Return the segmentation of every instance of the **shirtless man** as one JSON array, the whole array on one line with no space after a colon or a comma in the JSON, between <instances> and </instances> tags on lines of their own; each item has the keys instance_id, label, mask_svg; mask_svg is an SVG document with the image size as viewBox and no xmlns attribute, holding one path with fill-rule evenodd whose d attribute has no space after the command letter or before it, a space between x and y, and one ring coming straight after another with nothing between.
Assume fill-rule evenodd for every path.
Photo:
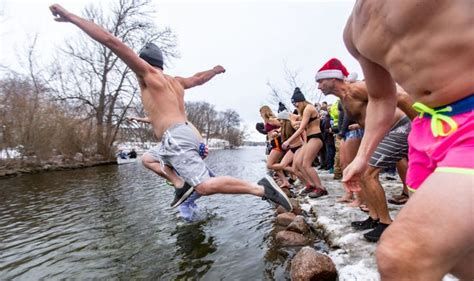
<instances>
[{"instance_id":1,"label":"shirtless man","mask_svg":"<svg viewBox=\"0 0 474 281\"><path fill-rule=\"evenodd\" d=\"M288 198L271 177L264 177L256 184L249 183L238 179L226 176L215 177L211 178L208 168L199 155L199 140L192 128L187 124L184 103L184 90L205 83L218 74L226 72L222 66L217 66L210 70L200 72L189 78L177 77L172 77L163 73L163 57L159 48L151 43L146 44L138 55L121 41L99 26L95 24L69 12L59 5L55 4L49 7L57 22L72 22L95 40L112 50L137 76L141 91L141 99L153 127L155 135L162 141L158 156L161 163L161 176L172 182L175 187L175 197L170 206L175 208L188 198L194 190L201 195L209 195L218 193L235 194L249 194L264 198L282 206L289 211L293 208ZM168 165L174 168L180 174L178 175Z\"/></svg>"},{"instance_id":2,"label":"shirtless man","mask_svg":"<svg viewBox=\"0 0 474 281\"><path fill-rule=\"evenodd\" d=\"M355 229L362 230L374 229L364 234L364 237L371 242L377 242L384 231L391 224L392 220L389 213L384 191L379 179L381 170L399 162L406 164L406 162L401 160L407 157L408 149L407 137L410 130L410 119L399 109L397 109L394 118L390 121L391 127L390 132L385 136L371 157L369 162L369 166L361 178L362 187L359 192L359 200L365 202L369 210L369 218L363 221L356 221L351 223ZM316 74L315 79L318 84L318 88L326 95L332 94L340 98L342 104L346 115L356 122L355 126L365 127L365 118L367 113L368 93L365 82L360 81L353 83L343 81L349 74L346 69L339 60L332 58ZM401 89L398 92L400 107L406 109L408 114L412 117L416 116L416 112L410 107L411 103L408 95ZM400 175L401 179L405 179L405 175ZM406 168L402 168L401 171L406 171Z\"/></svg>"},{"instance_id":3,"label":"shirtless man","mask_svg":"<svg viewBox=\"0 0 474 281\"><path fill-rule=\"evenodd\" d=\"M357 156L344 172L344 182L350 186L355 186L366 169L370 156L391 125L397 104L396 83L400 84L415 100L414 108L423 113L413 121L409 141L409 168L407 176L407 184L412 191L416 191L381 238L376 254L378 266L383 280L441 280L448 271L463 280L472 280L474 276L474 210L473 206L474 166L474 55L473 0L416 0L412 1L398 0L358 0L344 30L344 40L349 51L359 62L363 70L369 92L369 98L365 125L366 131Z\"/></svg>"}]
</instances>

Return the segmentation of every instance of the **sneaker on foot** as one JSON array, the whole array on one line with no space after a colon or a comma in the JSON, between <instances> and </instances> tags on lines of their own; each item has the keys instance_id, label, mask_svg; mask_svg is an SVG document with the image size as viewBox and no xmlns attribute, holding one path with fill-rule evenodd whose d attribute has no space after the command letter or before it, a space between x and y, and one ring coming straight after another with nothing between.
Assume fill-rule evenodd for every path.
<instances>
[{"instance_id":1,"label":"sneaker on foot","mask_svg":"<svg viewBox=\"0 0 474 281\"><path fill-rule=\"evenodd\" d=\"M301 196L305 196L314 191L316 187L308 185L305 188L299 192L300 197Z\"/></svg>"},{"instance_id":2,"label":"sneaker on foot","mask_svg":"<svg viewBox=\"0 0 474 281\"><path fill-rule=\"evenodd\" d=\"M400 195L394 196L390 199L388 201L389 203L397 205L401 205L405 204L408 200L410 195L403 193Z\"/></svg>"},{"instance_id":3,"label":"sneaker on foot","mask_svg":"<svg viewBox=\"0 0 474 281\"><path fill-rule=\"evenodd\" d=\"M374 228L379 224L379 220L378 219L376 220L373 219L369 216L366 220L362 221L355 221L351 222L351 225L354 229L359 230L365 230Z\"/></svg>"},{"instance_id":4,"label":"sneaker on foot","mask_svg":"<svg viewBox=\"0 0 474 281\"><path fill-rule=\"evenodd\" d=\"M284 208L289 212L292 211L292 207L291 203L289 199L286 195L271 177L265 176L265 177L258 181L257 185L258 184L264 187L264 196L261 198L264 200L269 200L277 204L282 206Z\"/></svg>"},{"instance_id":5,"label":"sneaker on foot","mask_svg":"<svg viewBox=\"0 0 474 281\"><path fill-rule=\"evenodd\" d=\"M364 238L369 241L372 242L377 242L380 238L382 234L386 229L389 225L390 224L378 223L376 227L372 230L364 234Z\"/></svg>"},{"instance_id":6,"label":"sneaker on foot","mask_svg":"<svg viewBox=\"0 0 474 281\"><path fill-rule=\"evenodd\" d=\"M317 188L313 189L315 190L311 192L307 195L311 198L318 198L322 196L328 195L328 194L327 190L315 187Z\"/></svg>"},{"instance_id":7,"label":"sneaker on foot","mask_svg":"<svg viewBox=\"0 0 474 281\"><path fill-rule=\"evenodd\" d=\"M175 195L174 199L170 205L173 209L174 208L178 206L182 203L191 195L194 190L194 188L187 183L185 182L183 187L179 188L175 188Z\"/></svg>"}]
</instances>

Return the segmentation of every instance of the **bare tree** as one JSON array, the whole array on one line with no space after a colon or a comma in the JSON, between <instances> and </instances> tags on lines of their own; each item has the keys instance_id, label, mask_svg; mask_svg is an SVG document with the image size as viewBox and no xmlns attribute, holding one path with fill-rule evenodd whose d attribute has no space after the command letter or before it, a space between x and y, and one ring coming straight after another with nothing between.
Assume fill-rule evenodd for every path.
<instances>
[{"instance_id":1,"label":"bare tree","mask_svg":"<svg viewBox=\"0 0 474 281\"><path fill-rule=\"evenodd\" d=\"M291 99L293 92L296 87L299 87L309 101L315 102L319 102L321 98L321 94L317 93L314 82L311 86L307 86L304 81L308 79L300 79L300 72L295 70L291 70L288 66L286 62L284 62L283 68L285 84L284 90L279 89L273 82L267 81L267 85L270 89L270 96L269 101L271 105L278 105L279 102L282 102L287 108L291 108L288 105Z\"/></svg>"},{"instance_id":2,"label":"bare tree","mask_svg":"<svg viewBox=\"0 0 474 281\"><path fill-rule=\"evenodd\" d=\"M112 157L112 148L121 124L130 108L139 106L138 90L136 78L129 68L109 49L99 43L92 40L84 33L80 33L80 35L66 42L62 50L63 54L57 58L61 67L57 70L57 80L52 86L55 90L55 97L72 105L78 110L84 119L94 119L94 124L96 152L107 157ZM151 0L119 0L110 8L111 14L105 14L103 8L99 6L91 6L85 9L84 17L103 27L130 47L138 51L146 42L152 41L160 46L166 58L179 57L176 48L176 37L169 28L158 29L153 22L154 12L151 8Z\"/></svg>"}]
</instances>

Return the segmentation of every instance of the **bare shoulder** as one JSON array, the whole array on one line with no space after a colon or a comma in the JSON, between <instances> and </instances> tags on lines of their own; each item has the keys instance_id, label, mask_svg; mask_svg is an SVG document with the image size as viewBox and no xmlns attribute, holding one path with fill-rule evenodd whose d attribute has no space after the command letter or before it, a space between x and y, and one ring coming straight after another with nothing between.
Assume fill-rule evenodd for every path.
<instances>
[{"instance_id":1,"label":"bare shoulder","mask_svg":"<svg viewBox=\"0 0 474 281\"><path fill-rule=\"evenodd\" d=\"M161 88L165 87L168 82L167 81L166 75L159 70L154 69L156 68L151 67L144 75L138 76L138 77L140 84L146 87Z\"/></svg>"},{"instance_id":2,"label":"bare shoulder","mask_svg":"<svg viewBox=\"0 0 474 281\"><path fill-rule=\"evenodd\" d=\"M310 117L313 113L317 113L316 107L313 104L309 103L305 108L303 112L303 115L306 115Z\"/></svg>"},{"instance_id":3,"label":"bare shoulder","mask_svg":"<svg viewBox=\"0 0 474 281\"><path fill-rule=\"evenodd\" d=\"M346 97L347 98L359 100L357 99L361 99L361 92L362 94L367 91L366 90L365 82L363 81L359 81L351 83L350 82L347 86Z\"/></svg>"},{"instance_id":4,"label":"bare shoulder","mask_svg":"<svg viewBox=\"0 0 474 281\"><path fill-rule=\"evenodd\" d=\"M365 82L366 81L357 81L357 82L350 84L350 85L353 90L352 92L359 96L367 96L367 86Z\"/></svg>"}]
</instances>

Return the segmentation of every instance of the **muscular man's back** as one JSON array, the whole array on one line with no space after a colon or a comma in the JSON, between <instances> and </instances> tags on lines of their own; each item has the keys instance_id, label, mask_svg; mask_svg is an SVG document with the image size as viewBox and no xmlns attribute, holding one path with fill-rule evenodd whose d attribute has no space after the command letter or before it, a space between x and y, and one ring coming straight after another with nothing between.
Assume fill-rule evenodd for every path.
<instances>
[{"instance_id":1,"label":"muscular man's back","mask_svg":"<svg viewBox=\"0 0 474 281\"><path fill-rule=\"evenodd\" d=\"M348 46L352 53L356 53L388 70L394 79L411 95L417 100L431 107L448 104L474 93L473 73L474 65L474 56L472 52L474 48L474 2L470 0L444 0L440 1L424 0L393 0L389 1L369 0L358 0L346 27L345 36L347 40L351 41Z\"/></svg>"},{"instance_id":2,"label":"muscular man's back","mask_svg":"<svg viewBox=\"0 0 474 281\"><path fill-rule=\"evenodd\" d=\"M186 121L186 116L184 106L184 88L176 79L170 76L158 72L156 73L152 73L143 78L143 81L140 81L142 103L149 116L155 132L155 135L160 139L164 131L174 124L178 123L182 123Z\"/></svg>"}]
</instances>

